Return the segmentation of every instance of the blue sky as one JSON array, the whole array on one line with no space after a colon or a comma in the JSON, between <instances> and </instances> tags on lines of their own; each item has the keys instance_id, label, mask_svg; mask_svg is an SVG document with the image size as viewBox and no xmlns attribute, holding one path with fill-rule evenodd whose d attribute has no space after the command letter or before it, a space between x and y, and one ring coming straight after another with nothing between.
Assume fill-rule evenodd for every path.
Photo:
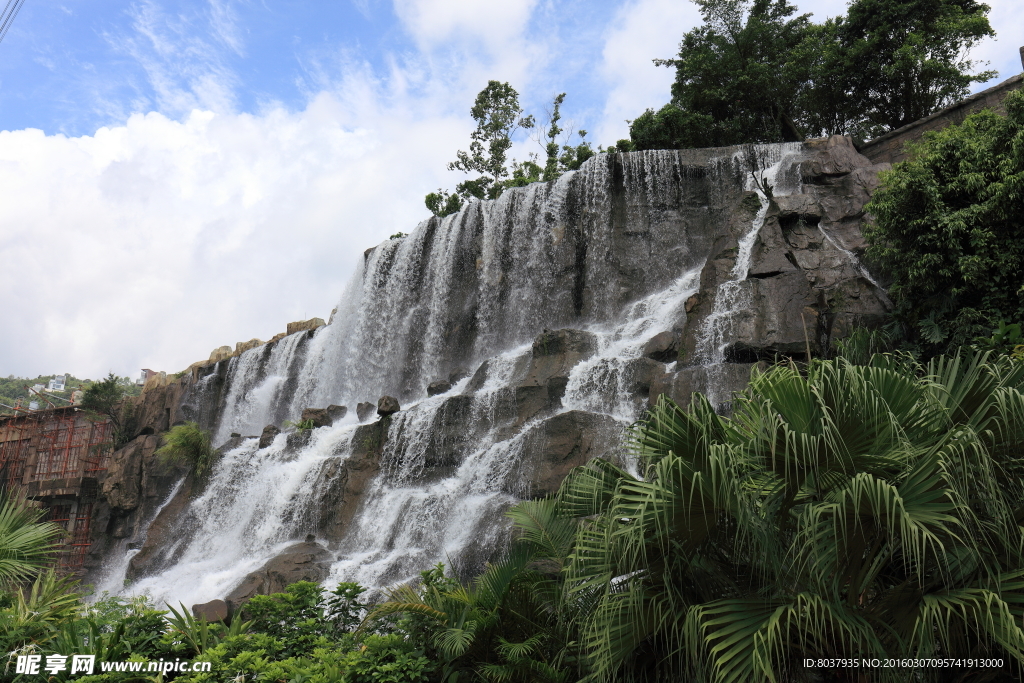
<instances>
[{"instance_id":1,"label":"blue sky","mask_svg":"<svg viewBox=\"0 0 1024 683\"><path fill-rule=\"evenodd\" d=\"M673 72L650 63L656 57L672 57L682 35L700 21L694 4L680 0L340 0L313 2L270 0L103 1L99 0L27 0L0 48L0 226L0 261L6 278L0 296L4 335L0 335L0 374L30 375L68 371L80 376L136 373L140 367L177 371L223 344L273 336L290 320L329 315L364 249L427 218L422 196L459 180L444 167L469 140L471 101L490 78L516 86L528 111L540 114L556 93L568 92L562 119L604 145L628 135L626 120L666 102ZM1005 78L1021 71L1017 48L1024 40L1024 2L998 0L989 15L1000 39L987 41L975 53ZM797 3L818 20L845 11L842 0ZM513 152L521 158L539 147L523 138Z\"/></svg>"}]
</instances>

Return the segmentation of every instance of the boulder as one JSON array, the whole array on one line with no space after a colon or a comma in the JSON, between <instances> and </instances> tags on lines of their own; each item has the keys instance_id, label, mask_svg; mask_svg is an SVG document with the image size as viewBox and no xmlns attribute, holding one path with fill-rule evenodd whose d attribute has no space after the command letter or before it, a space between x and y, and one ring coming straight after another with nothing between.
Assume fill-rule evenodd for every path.
<instances>
[{"instance_id":1,"label":"boulder","mask_svg":"<svg viewBox=\"0 0 1024 683\"><path fill-rule=\"evenodd\" d=\"M378 400L377 407L377 414L383 417L391 415L400 411L401 410L400 405L397 399L391 396L383 396Z\"/></svg>"},{"instance_id":2,"label":"boulder","mask_svg":"<svg viewBox=\"0 0 1024 683\"><path fill-rule=\"evenodd\" d=\"M448 376L448 382L453 385L465 378L470 376L471 374L470 370L464 367L458 367L451 371Z\"/></svg>"},{"instance_id":3,"label":"boulder","mask_svg":"<svg viewBox=\"0 0 1024 683\"><path fill-rule=\"evenodd\" d=\"M566 412L546 419L533 427L527 436L523 477L518 483L523 489L512 493L534 497L541 497L554 494L569 471L595 457L614 458L618 450L622 427L615 419L607 415L575 410Z\"/></svg>"},{"instance_id":4,"label":"boulder","mask_svg":"<svg viewBox=\"0 0 1024 683\"><path fill-rule=\"evenodd\" d=\"M570 370L580 361L590 357L597 350L597 338L593 333L572 329L563 329L552 331L545 331L536 338L532 346L532 354L525 378L521 384L525 386L544 386L552 377L568 377Z\"/></svg>"},{"instance_id":5,"label":"boulder","mask_svg":"<svg viewBox=\"0 0 1024 683\"><path fill-rule=\"evenodd\" d=\"M224 345L212 351L209 358L209 362L217 362L229 358L233 355L231 347Z\"/></svg>"},{"instance_id":6,"label":"boulder","mask_svg":"<svg viewBox=\"0 0 1024 683\"><path fill-rule=\"evenodd\" d=\"M287 323L285 335L290 335L298 332L314 330L326 324L324 320L317 317L315 317L308 320Z\"/></svg>"},{"instance_id":7,"label":"boulder","mask_svg":"<svg viewBox=\"0 0 1024 683\"><path fill-rule=\"evenodd\" d=\"M333 554L317 543L310 535L305 541L290 546L267 562L259 569L247 575L238 586L226 596L225 601L230 612L235 612L247 601L255 595L266 595L281 592L288 586L299 581L320 582L327 578Z\"/></svg>"},{"instance_id":8,"label":"boulder","mask_svg":"<svg viewBox=\"0 0 1024 683\"><path fill-rule=\"evenodd\" d=\"M642 351L642 356L664 363L670 363L676 361L678 357L680 337L678 333L670 331L665 331L656 335L645 344Z\"/></svg>"},{"instance_id":9,"label":"boulder","mask_svg":"<svg viewBox=\"0 0 1024 683\"><path fill-rule=\"evenodd\" d=\"M274 425L266 425L262 431L258 445L259 448L265 448L272 444L276 436L281 433L280 429Z\"/></svg>"},{"instance_id":10,"label":"boulder","mask_svg":"<svg viewBox=\"0 0 1024 683\"><path fill-rule=\"evenodd\" d=\"M347 407L343 405L330 404L326 409L329 418L332 423L342 419L347 415Z\"/></svg>"},{"instance_id":11,"label":"boulder","mask_svg":"<svg viewBox=\"0 0 1024 683\"><path fill-rule=\"evenodd\" d=\"M359 402L356 408L357 418L360 422L364 422L372 416L376 412L376 407L373 403L367 402Z\"/></svg>"},{"instance_id":12,"label":"boulder","mask_svg":"<svg viewBox=\"0 0 1024 683\"><path fill-rule=\"evenodd\" d=\"M209 602L192 605L192 610L193 616L197 619L204 619L210 623L227 621L229 614L228 604L224 600L216 599Z\"/></svg>"},{"instance_id":13,"label":"boulder","mask_svg":"<svg viewBox=\"0 0 1024 683\"><path fill-rule=\"evenodd\" d=\"M249 350L263 345L263 341L257 338L254 338L246 342L240 342L236 343L234 354L239 355Z\"/></svg>"},{"instance_id":14,"label":"boulder","mask_svg":"<svg viewBox=\"0 0 1024 683\"><path fill-rule=\"evenodd\" d=\"M314 428L329 426L332 421L326 408L305 408L302 412L300 418L300 422L305 422L311 419Z\"/></svg>"},{"instance_id":15,"label":"boulder","mask_svg":"<svg viewBox=\"0 0 1024 683\"><path fill-rule=\"evenodd\" d=\"M744 389L748 385L753 366L758 365L762 370L768 366L763 363L724 363L717 366L706 367L702 366L687 367L677 372L664 374L652 381L649 393L649 405L653 407L661 395L665 394L680 406L685 408L690 404L693 393L698 392L708 396L714 404L724 412L730 408L733 394Z\"/></svg>"},{"instance_id":16,"label":"boulder","mask_svg":"<svg viewBox=\"0 0 1024 683\"><path fill-rule=\"evenodd\" d=\"M446 393L451 389L453 383L443 380L439 380L430 383L427 388L427 392L428 396L433 396Z\"/></svg>"}]
</instances>

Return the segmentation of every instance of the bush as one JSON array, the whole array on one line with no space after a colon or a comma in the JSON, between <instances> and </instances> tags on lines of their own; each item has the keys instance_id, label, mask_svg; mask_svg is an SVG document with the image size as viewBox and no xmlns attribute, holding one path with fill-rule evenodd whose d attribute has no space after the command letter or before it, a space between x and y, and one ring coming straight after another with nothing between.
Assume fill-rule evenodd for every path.
<instances>
[{"instance_id":1,"label":"bush","mask_svg":"<svg viewBox=\"0 0 1024 683\"><path fill-rule=\"evenodd\" d=\"M883 184L865 210L875 217L865 234L871 243L866 256L880 264L893 279L889 294L895 305L894 317L907 341L928 356L989 336L1000 320L1024 321L1024 243L1021 239L1024 220L1024 92L1017 91L1006 98L1007 117L986 111L968 117L963 123L926 136L920 144L912 148L912 157L881 176Z\"/></svg>"},{"instance_id":2,"label":"bush","mask_svg":"<svg viewBox=\"0 0 1024 683\"><path fill-rule=\"evenodd\" d=\"M210 434L202 429L194 422L187 422L183 424L175 426L164 435L165 444L156 451L156 455L174 461L187 465L191 475L200 480L205 478L211 469L216 452L211 445Z\"/></svg>"}]
</instances>

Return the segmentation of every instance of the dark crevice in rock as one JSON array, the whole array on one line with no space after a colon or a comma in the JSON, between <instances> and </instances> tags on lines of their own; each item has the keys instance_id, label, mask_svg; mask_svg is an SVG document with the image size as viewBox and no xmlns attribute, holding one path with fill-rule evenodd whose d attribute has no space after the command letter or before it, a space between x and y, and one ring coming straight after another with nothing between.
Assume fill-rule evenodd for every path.
<instances>
[{"instance_id":1,"label":"dark crevice in rock","mask_svg":"<svg viewBox=\"0 0 1024 683\"><path fill-rule=\"evenodd\" d=\"M754 279L766 279L777 276L783 274L783 271L769 271L771 272L757 273L751 273L747 276Z\"/></svg>"}]
</instances>

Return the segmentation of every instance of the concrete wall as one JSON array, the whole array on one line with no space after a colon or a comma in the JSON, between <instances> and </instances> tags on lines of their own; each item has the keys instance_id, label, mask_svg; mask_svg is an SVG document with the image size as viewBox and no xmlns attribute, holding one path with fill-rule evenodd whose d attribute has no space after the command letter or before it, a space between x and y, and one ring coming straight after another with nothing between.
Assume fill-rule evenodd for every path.
<instances>
[{"instance_id":1,"label":"concrete wall","mask_svg":"<svg viewBox=\"0 0 1024 683\"><path fill-rule=\"evenodd\" d=\"M905 143L917 141L925 132L942 129L951 124L959 124L969 115L987 108L1005 114L1003 101L1007 94L1021 87L1024 82L1024 74L1018 74L993 87L980 92L938 112L881 136L859 146L859 152L875 163L895 163L906 159Z\"/></svg>"}]
</instances>

